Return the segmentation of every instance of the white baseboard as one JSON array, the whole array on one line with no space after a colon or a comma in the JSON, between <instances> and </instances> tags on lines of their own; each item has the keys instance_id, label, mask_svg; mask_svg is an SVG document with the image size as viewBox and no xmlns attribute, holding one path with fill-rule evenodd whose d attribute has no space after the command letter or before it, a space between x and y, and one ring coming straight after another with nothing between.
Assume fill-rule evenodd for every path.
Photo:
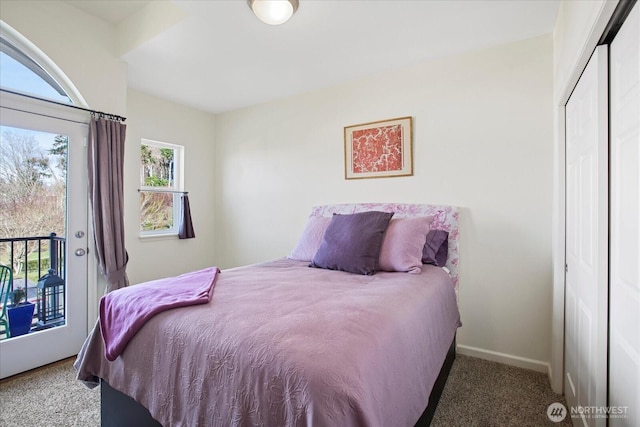
<instances>
[{"instance_id":1,"label":"white baseboard","mask_svg":"<svg viewBox=\"0 0 640 427\"><path fill-rule=\"evenodd\" d=\"M492 351L463 345L457 345L457 353L464 355L475 357L508 365L540 372L549 375L551 368L549 363L537 360Z\"/></svg>"}]
</instances>

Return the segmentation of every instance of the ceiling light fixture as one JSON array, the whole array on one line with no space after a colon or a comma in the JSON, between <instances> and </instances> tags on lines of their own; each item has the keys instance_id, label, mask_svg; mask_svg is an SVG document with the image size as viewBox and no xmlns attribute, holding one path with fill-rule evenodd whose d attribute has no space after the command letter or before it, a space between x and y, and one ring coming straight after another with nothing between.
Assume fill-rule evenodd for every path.
<instances>
[{"instance_id":1,"label":"ceiling light fixture","mask_svg":"<svg viewBox=\"0 0 640 427\"><path fill-rule=\"evenodd\" d=\"M298 10L299 0L247 0L248 5L257 17L263 22L270 25L279 25L284 23Z\"/></svg>"}]
</instances>

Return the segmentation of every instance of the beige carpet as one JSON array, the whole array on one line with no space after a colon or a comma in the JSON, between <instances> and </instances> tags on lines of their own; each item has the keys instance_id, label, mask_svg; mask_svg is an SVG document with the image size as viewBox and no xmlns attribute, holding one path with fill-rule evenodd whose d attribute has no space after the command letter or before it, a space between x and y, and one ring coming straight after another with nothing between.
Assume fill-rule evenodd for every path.
<instances>
[{"instance_id":1,"label":"beige carpet","mask_svg":"<svg viewBox=\"0 0 640 427\"><path fill-rule=\"evenodd\" d=\"M457 355L442 396L431 425L435 427L466 426L489 427L515 426L519 427L572 426L569 416L560 422L552 422L547 415L547 410L550 404L558 402L566 406L566 401L563 396L554 393L551 389L548 376L541 373L462 355Z\"/></svg>"},{"instance_id":2,"label":"beige carpet","mask_svg":"<svg viewBox=\"0 0 640 427\"><path fill-rule=\"evenodd\" d=\"M75 372L72 365L75 359L68 359L0 381L0 427L48 427L79 426L83 427L100 426L99 408L100 404L100 395L99 388L91 390L75 379Z\"/></svg>"},{"instance_id":3,"label":"beige carpet","mask_svg":"<svg viewBox=\"0 0 640 427\"><path fill-rule=\"evenodd\" d=\"M572 425L567 417L562 423L552 423L547 416L547 407L554 402L566 403L562 397L553 393L550 388L548 378L543 374L470 357L458 355L454 364L432 424L435 427L478 426L515 427ZM69 426L96 427L100 425L99 408L100 397L98 388L91 390L76 380L71 358L63 361L0 381L0 426L13 427L56 427Z\"/></svg>"}]
</instances>

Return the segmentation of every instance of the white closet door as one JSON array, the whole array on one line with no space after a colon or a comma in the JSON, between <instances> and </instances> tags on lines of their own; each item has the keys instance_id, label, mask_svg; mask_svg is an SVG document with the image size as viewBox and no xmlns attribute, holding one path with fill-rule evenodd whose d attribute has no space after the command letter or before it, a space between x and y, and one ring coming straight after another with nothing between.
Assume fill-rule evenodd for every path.
<instances>
[{"instance_id":1,"label":"white closet door","mask_svg":"<svg viewBox=\"0 0 640 427\"><path fill-rule=\"evenodd\" d=\"M566 228L567 232L566 253L567 262L565 312L565 393L569 407L603 407L607 405L607 308L608 286L608 127L607 94L607 46L599 46L591 58L566 106ZM583 416L581 420L574 419L575 425L604 426L607 420Z\"/></svg>"},{"instance_id":2,"label":"white closet door","mask_svg":"<svg viewBox=\"0 0 640 427\"><path fill-rule=\"evenodd\" d=\"M610 417L609 426L640 426L640 219L640 8L636 3L610 47L611 117L611 206L610 317L609 406L620 407L620 418Z\"/></svg>"}]
</instances>

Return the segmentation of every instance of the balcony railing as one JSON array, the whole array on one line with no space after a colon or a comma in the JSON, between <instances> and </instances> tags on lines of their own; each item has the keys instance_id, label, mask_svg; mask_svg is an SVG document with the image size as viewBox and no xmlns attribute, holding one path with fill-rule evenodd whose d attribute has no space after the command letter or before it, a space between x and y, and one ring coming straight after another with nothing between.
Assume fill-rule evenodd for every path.
<instances>
[{"instance_id":1,"label":"balcony railing","mask_svg":"<svg viewBox=\"0 0 640 427\"><path fill-rule=\"evenodd\" d=\"M32 330L44 329L51 326L44 325L37 321L45 314L42 310L42 290L38 291L38 281L52 269L66 284L66 271L65 267L66 241L64 237L58 237L54 232L47 236L4 238L0 238L0 262L9 266L13 269L13 282L10 288L10 293L16 288L21 287L25 289L28 301L36 304L32 324ZM63 297L61 303L61 311L65 313L65 302ZM6 337L5 331L0 330L0 337Z\"/></svg>"}]
</instances>

